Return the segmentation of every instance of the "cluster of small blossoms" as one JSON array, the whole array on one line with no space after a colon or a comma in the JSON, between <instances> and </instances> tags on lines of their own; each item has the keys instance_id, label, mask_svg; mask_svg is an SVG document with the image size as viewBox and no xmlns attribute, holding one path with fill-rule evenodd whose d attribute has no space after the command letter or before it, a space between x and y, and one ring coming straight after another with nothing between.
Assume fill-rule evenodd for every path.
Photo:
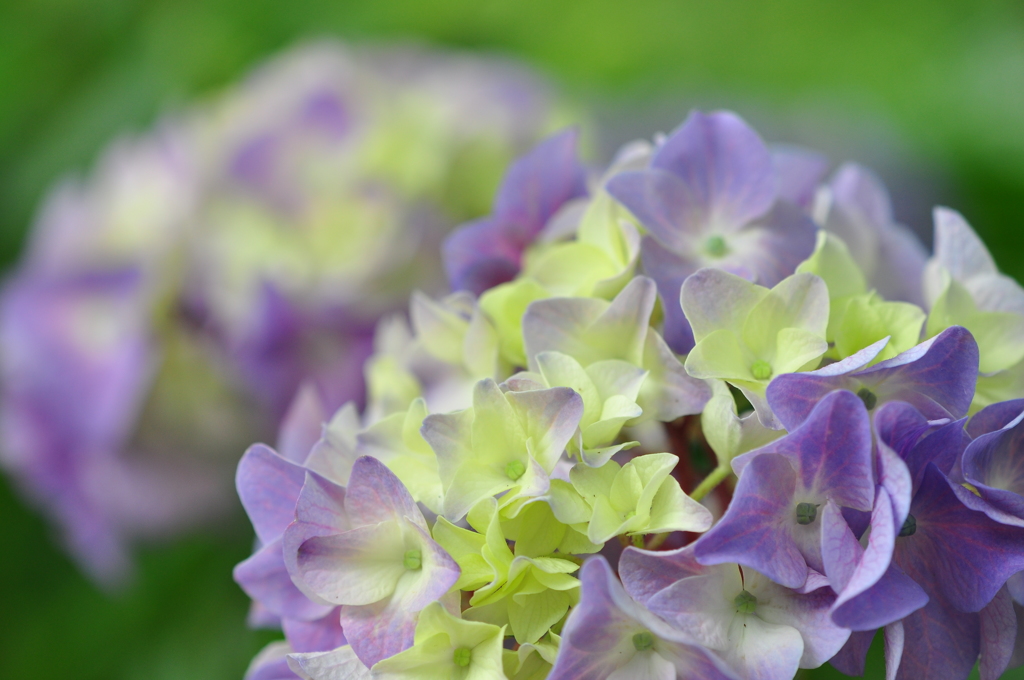
<instances>
[{"instance_id":1,"label":"cluster of small blossoms","mask_svg":"<svg viewBox=\"0 0 1024 680\"><path fill-rule=\"evenodd\" d=\"M886 190L869 171L848 163L827 177L828 162L810 151L769 147L734 113L694 113L669 137L628 145L602 175L580 165L572 130L551 137L509 167L489 217L465 225L448 238L442 250L453 293L440 299L414 293L408 315L382 321L367 368L367 403L362 413L351 403L331 415L311 388L300 392L281 430L278 450L254 445L238 466L237 489L258 535L258 551L235 569L235 579L253 599L252 623L281 626L287 640L270 645L250 666L248 680L326 679L621 680L784 680L828 662L849 675L862 674L870 641L882 629L889 678L964 680L978 662L984 680L1024 661L1024 492L1024 289L998 272L984 245L958 213L937 208L933 257L893 218Z\"/></svg>"},{"instance_id":2,"label":"cluster of small blossoms","mask_svg":"<svg viewBox=\"0 0 1024 680\"><path fill-rule=\"evenodd\" d=\"M456 224L484 210L507 162L542 138L558 113L547 86L532 74L506 62L402 48L350 50L332 42L307 44L267 63L225 94L163 119L153 131L114 142L89 177L64 182L47 197L30 237L26 255L5 286L0 303L0 415L2 462L32 499L59 523L72 553L89 573L103 581L117 581L128 567L127 539L165 533L187 522L208 522L232 506L231 474L245 445L274 432L302 380L312 377L331 408L363 397L362 371L379 317L402 308L413 288L443 289L439 258L418 258L419 251L438 251L443 236Z\"/></svg>"}]
</instances>

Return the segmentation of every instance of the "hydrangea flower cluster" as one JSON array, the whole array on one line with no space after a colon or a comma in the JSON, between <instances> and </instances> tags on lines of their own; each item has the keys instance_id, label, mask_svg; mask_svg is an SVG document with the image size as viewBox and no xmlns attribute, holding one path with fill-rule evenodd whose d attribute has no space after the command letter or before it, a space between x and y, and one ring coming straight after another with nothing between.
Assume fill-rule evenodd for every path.
<instances>
[{"instance_id":1,"label":"hydrangea flower cluster","mask_svg":"<svg viewBox=\"0 0 1024 680\"><path fill-rule=\"evenodd\" d=\"M276 452L260 444L247 451L238 468L238 493L256 528L259 547L234 573L253 601L252 623L282 626L286 636L253 660L249 680L366 678L510 680L734 679L785 680L827 662L849 674L863 674L868 644L883 630L888 678L963 680L977 663L987 680L1024 661L1019 625L1024 608L1024 289L998 272L984 245L958 213L937 208L933 257L893 218L886 190L869 170L847 163L826 179L827 162L808 150L770 148L734 113L693 113L670 136L626 146L604 173L590 173L577 161L575 132L557 133L509 167L489 217L465 225L446 240L442 253L454 293L438 299L416 292L408 314L383 321L367 364L367 408L350 403L331 415L311 388L294 402Z\"/></svg>"},{"instance_id":2,"label":"hydrangea flower cluster","mask_svg":"<svg viewBox=\"0 0 1024 680\"><path fill-rule=\"evenodd\" d=\"M302 379L313 379L331 409L363 396L362 364L372 352L374 327L380 316L401 308L412 288L441 289L440 258L417 258L419 251L437 251L447 230L484 210L507 162L539 140L558 113L545 83L515 65L493 60L397 48L352 50L326 41L305 45L266 64L224 95L163 119L155 131L115 142L88 178L64 182L45 200L23 261L5 286L0 311L2 462L29 495L61 525L71 552L95 578L115 582L129 565L126 540L168 532L188 521L209 521L231 506L230 480L240 452L252 440L272 435Z\"/></svg>"}]
</instances>

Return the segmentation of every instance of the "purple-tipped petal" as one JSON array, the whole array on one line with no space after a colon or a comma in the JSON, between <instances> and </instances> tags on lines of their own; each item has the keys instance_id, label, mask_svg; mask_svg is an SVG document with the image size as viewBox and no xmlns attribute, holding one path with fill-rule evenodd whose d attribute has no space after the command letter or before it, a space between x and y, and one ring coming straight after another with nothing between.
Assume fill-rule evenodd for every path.
<instances>
[{"instance_id":1,"label":"purple-tipped petal","mask_svg":"<svg viewBox=\"0 0 1024 680\"><path fill-rule=\"evenodd\" d=\"M262 548L246 560L238 564L233 571L234 579L245 592L269 611L281 617L308 620L318 619L326 615L333 607L310 601L294 584L286 568L282 555L282 545L279 539Z\"/></svg>"},{"instance_id":2,"label":"purple-tipped petal","mask_svg":"<svg viewBox=\"0 0 1024 680\"><path fill-rule=\"evenodd\" d=\"M280 537L294 519L295 505L305 480L305 469L284 458L262 443L249 448L240 460L236 476L236 487L243 506L247 513L261 542L269 543Z\"/></svg>"},{"instance_id":3,"label":"purple-tipped petal","mask_svg":"<svg viewBox=\"0 0 1024 680\"><path fill-rule=\"evenodd\" d=\"M550 218L568 201L586 195L586 173L577 156L578 133L577 129L567 129L548 138L511 165L503 180L494 204L494 213L516 226L513 241L525 246L539 233Z\"/></svg>"},{"instance_id":4,"label":"purple-tipped petal","mask_svg":"<svg viewBox=\"0 0 1024 680\"><path fill-rule=\"evenodd\" d=\"M697 562L693 554L692 545L677 550L660 552L641 550L631 546L625 549L620 557L618 567L619 574L625 589L629 595L639 602L644 603L655 594L679 580L704 573L708 569Z\"/></svg>"},{"instance_id":5,"label":"purple-tipped petal","mask_svg":"<svg viewBox=\"0 0 1024 680\"><path fill-rule=\"evenodd\" d=\"M352 649L362 663L369 667L381 660L394 655L412 646L414 634L419 612L414 612L401 608L395 601L384 601L363 606L345 606L341 608L341 624Z\"/></svg>"},{"instance_id":6,"label":"purple-tipped petal","mask_svg":"<svg viewBox=\"0 0 1024 680\"><path fill-rule=\"evenodd\" d=\"M353 466L345 497L345 508L348 513L353 526L363 526L406 518L426 529L426 525L421 512L404 485L385 465L376 459L368 456L363 456L356 460Z\"/></svg>"},{"instance_id":7,"label":"purple-tipped petal","mask_svg":"<svg viewBox=\"0 0 1024 680\"><path fill-rule=\"evenodd\" d=\"M707 206L710 219L719 224L738 227L764 214L776 200L779 188L770 153L762 140L742 119L730 112L720 111L706 114L694 110L681 126L670 135L656 152L651 162L652 167L670 172L680 177Z\"/></svg>"},{"instance_id":8,"label":"purple-tipped petal","mask_svg":"<svg viewBox=\"0 0 1024 680\"><path fill-rule=\"evenodd\" d=\"M445 240L442 250L446 272L453 291L466 290L478 295L488 289L514 279L520 269L522 251L515 244L508 241L501 233L501 224L494 218L485 218L466 225L455 231Z\"/></svg>"}]
</instances>

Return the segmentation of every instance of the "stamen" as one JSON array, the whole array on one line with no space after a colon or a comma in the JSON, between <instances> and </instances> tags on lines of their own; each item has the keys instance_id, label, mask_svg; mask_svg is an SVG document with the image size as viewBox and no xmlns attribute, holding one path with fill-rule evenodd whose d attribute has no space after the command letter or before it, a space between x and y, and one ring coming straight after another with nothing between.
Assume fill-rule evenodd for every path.
<instances>
[{"instance_id":1,"label":"stamen","mask_svg":"<svg viewBox=\"0 0 1024 680\"><path fill-rule=\"evenodd\" d=\"M509 479L516 481L525 474L526 466L521 461L515 460L507 464L505 472Z\"/></svg>"},{"instance_id":2,"label":"stamen","mask_svg":"<svg viewBox=\"0 0 1024 680\"><path fill-rule=\"evenodd\" d=\"M756 609L758 602L757 598L748 591L744 589L735 597L734 602L737 613L748 614L753 613Z\"/></svg>"},{"instance_id":3,"label":"stamen","mask_svg":"<svg viewBox=\"0 0 1024 680\"><path fill-rule=\"evenodd\" d=\"M754 378L758 380L767 380L772 377L773 371L771 365L767 362L763 360L757 360L749 367Z\"/></svg>"},{"instance_id":4,"label":"stamen","mask_svg":"<svg viewBox=\"0 0 1024 680\"><path fill-rule=\"evenodd\" d=\"M420 550L409 550L404 553L403 564L404 568L408 570L419 570L422 565L422 555Z\"/></svg>"},{"instance_id":5,"label":"stamen","mask_svg":"<svg viewBox=\"0 0 1024 680\"><path fill-rule=\"evenodd\" d=\"M817 513L817 505L805 502L800 502L796 508L796 516L798 524L803 525L809 525L815 521Z\"/></svg>"},{"instance_id":6,"label":"stamen","mask_svg":"<svg viewBox=\"0 0 1024 680\"><path fill-rule=\"evenodd\" d=\"M652 634L646 631L633 635L632 640L634 646L637 651L645 651L653 647L654 641Z\"/></svg>"}]
</instances>

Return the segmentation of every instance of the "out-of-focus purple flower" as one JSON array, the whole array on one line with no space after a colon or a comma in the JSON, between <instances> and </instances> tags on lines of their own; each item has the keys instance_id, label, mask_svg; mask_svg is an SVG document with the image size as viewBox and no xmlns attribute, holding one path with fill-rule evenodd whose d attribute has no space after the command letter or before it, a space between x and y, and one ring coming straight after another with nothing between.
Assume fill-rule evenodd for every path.
<instances>
[{"instance_id":1,"label":"out-of-focus purple flower","mask_svg":"<svg viewBox=\"0 0 1024 680\"><path fill-rule=\"evenodd\" d=\"M696 640L671 626L629 596L615 577L605 559L599 556L589 559L584 565L580 574L582 589L580 602L571 612L563 630L560 650L548 680L605 680L611 678L693 678L697 680L733 679L738 678L724 662L700 646Z\"/></svg>"},{"instance_id":2,"label":"out-of-focus purple flower","mask_svg":"<svg viewBox=\"0 0 1024 680\"><path fill-rule=\"evenodd\" d=\"M670 552L650 552L628 547L620 559L619 572L627 592L648 608L721 656L742 678L792 678L799 668L817 668L834 655L847 641L850 631L831 622L830 608L836 596L826 585L811 592L800 593L775 584L756 571L731 563L707 567L699 564L693 556L692 546Z\"/></svg>"},{"instance_id":3,"label":"out-of-focus purple flower","mask_svg":"<svg viewBox=\"0 0 1024 680\"><path fill-rule=\"evenodd\" d=\"M17 379L3 385L5 459L32 495L65 525L75 553L100 578L115 582L128 568L124 542L136 535L168 534L192 520L212 521L230 505L230 473L246 443L271 436L303 380L313 380L330 408L364 399L363 369L378 318L401 309L413 288L441 289L443 274L437 251L448 228L485 210L506 162L535 143L552 118L555 100L545 83L523 68L505 61L404 48L349 49L328 40L302 46L265 64L227 94L162 121L151 133L115 142L86 179L61 183L45 202L31 234L24 260L7 286L0 337L33 349L32 362L12 358L28 350L2 347L0 369ZM114 328L123 356L107 370L96 370L82 351L81 327ZM136 302L129 311L94 281L114 278L133 270ZM107 421L80 429L97 408L109 408L107 394L120 393L117 436L95 434ZM91 383L64 395L50 384L56 365L70 376L89 374ZM67 314L44 332L39 318ZM53 331L68 337L29 338Z\"/></svg>"},{"instance_id":4,"label":"out-of-focus purple flower","mask_svg":"<svg viewBox=\"0 0 1024 680\"><path fill-rule=\"evenodd\" d=\"M586 195L585 172L577 157L577 131L568 129L547 139L517 161L509 168L496 197L491 215L463 226L449 236L444 245L444 263L453 290L466 290L478 294L489 288L511 280L519 273L524 252L558 210L568 202Z\"/></svg>"},{"instance_id":5,"label":"out-of-focus purple flower","mask_svg":"<svg viewBox=\"0 0 1024 680\"><path fill-rule=\"evenodd\" d=\"M643 265L648 275L655 279L665 304L665 339L676 352L686 353L694 344L691 330L677 302L683 280L702 267L719 267L770 288L789 275L814 249L816 225L796 206L780 198L779 168L765 144L744 121L731 112L694 113L657 148L648 169L621 173L608 182L607 191L633 213L649 231L642 244ZM787 186L787 194L798 198L803 191Z\"/></svg>"},{"instance_id":6,"label":"out-of-focus purple flower","mask_svg":"<svg viewBox=\"0 0 1024 680\"><path fill-rule=\"evenodd\" d=\"M922 280L927 254L916 234L894 220L889 195L881 181L872 171L853 163L846 163L837 170L831 180L819 194L815 208L816 217L822 228L839 236L845 244L871 287L887 300L900 300L923 306Z\"/></svg>"},{"instance_id":7,"label":"out-of-focus purple flower","mask_svg":"<svg viewBox=\"0 0 1024 680\"><path fill-rule=\"evenodd\" d=\"M953 327L911 349L883 362L864 368L886 343L881 341L843 360L814 371L780 375L768 385L767 396L772 410L787 429L791 430L802 422L825 395L835 390L848 390L858 395L872 410L889 401L906 401L930 419L963 417L971 404L978 363L977 344L969 332L961 327Z\"/></svg>"},{"instance_id":8,"label":"out-of-focus purple flower","mask_svg":"<svg viewBox=\"0 0 1024 680\"><path fill-rule=\"evenodd\" d=\"M125 270L60 278L25 275L7 283L0 308L0 341L3 347L1 367L3 387L0 415L3 464L15 474L28 495L62 525L67 546L91 575L107 584L124 576L129 564L126 542L127 537L153 536L225 503L224 490L199 467L146 455L132 436L146 393L154 380L157 358L148 327L149 300L143 278L135 271ZM135 458L120 458L124 451L135 451Z\"/></svg>"},{"instance_id":9,"label":"out-of-focus purple flower","mask_svg":"<svg viewBox=\"0 0 1024 680\"><path fill-rule=\"evenodd\" d=\"M822 523L816 519L823 504L832 501L841 507L867 512L873 507L875 494L871 425L867 411L857 396L845 390L829 394L817 404L805 421L781 439L734 459L731 463L740 476L731 504L722 519L695 543L694 554L699 562L706 565L735 562L759 571L781 585L791 588L803 588L813 573L824 574L822 558Z\"/></svg>"}]
</instances>

